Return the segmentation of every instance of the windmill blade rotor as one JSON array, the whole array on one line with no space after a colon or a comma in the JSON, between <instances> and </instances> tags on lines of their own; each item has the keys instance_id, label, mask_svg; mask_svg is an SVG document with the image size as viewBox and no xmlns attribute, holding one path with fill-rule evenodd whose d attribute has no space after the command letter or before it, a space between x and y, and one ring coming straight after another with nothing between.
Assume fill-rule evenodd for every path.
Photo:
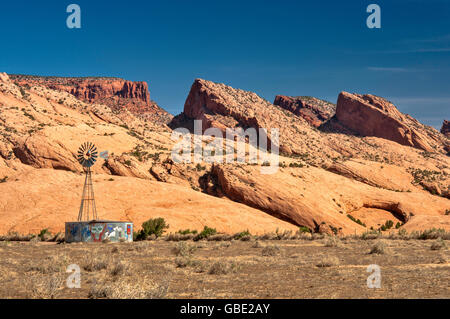
<instances>
[{"instance_id":1,"label":"windmill blade rotor","mask_svg":"<svg viewBox=\"0 0 450 319\"><path fill-rule=\"evenodd\" d=\"M77 159L82 166L87 167L91 167L95 163L98 156L97 147L91 142L84 142L80 147L78 151L78 154Z\"/></svg>"}]
</instances>

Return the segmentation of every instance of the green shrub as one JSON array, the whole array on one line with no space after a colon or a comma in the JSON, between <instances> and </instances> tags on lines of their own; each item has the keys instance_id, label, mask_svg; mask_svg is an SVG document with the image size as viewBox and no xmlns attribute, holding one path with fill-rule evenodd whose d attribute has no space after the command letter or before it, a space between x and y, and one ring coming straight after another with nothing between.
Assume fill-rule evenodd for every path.
<instances>
[{"instance_id":1,"label":"green shrub","mask_svg":"<svg viewBox=\"0 0 450 319\"><path fill-rule=\"evenodd\" d=\"M132 156L136 157L138 160L138 161L142 162L144 159L145 154L146 156L146 152L143 152L140 148L139 146L136 146L129 154Z\"/></svg>"},{"instance_id":2,"label":"green shrub","mask_svg":"<svg viewBox=\"0 0 450 319\"><path fill-rule=\"evenodd\" d=\"M332 231L334 235L337 235L339 231L339 229L331 225L329 225L329 226Z\"/></svg>"},{"instance_id":3,"label":"green shrub","mask_svg":"<svg viewBox=\"0 0 450 319\"><path fill-rule=\"evenodd\" d=\"M243 231L239 233L236 233L233 237L233 239L239 240L245 237L250 237L251 235L249 231L247 230L245 231Z\"/></svg>"},{"instance_id":4,"label":"green shrub","mask_svg":"<svg viewBox=\"0 0 450 319\"><path fill-rule=\"evenodd\" d=\"M217 232L217 230L213 228L207 227L209 226L204 226L204 229L193 239L196 241L203 239L205 239L212 235L215 235Z\"/></svg>"},{"instance_id":5,"label":"green shrub","mask_svg":"<svg viewBox=\"0 0 450 319\"><path fill-rule=\"evenodd\" d=\"M366 227L366 226L360 219L356 219L356 218L349 214L347 214L347 217L356 223L362 226Z\"/></svg>"},{"instance_id":6,"label":"green shrub","mask_svg":"<svg viewBox=\"0 0 450 319\"><path fill-rule=\"evenodd\" d=\"M389 229L393 227L394 226L394 222L391 220L387 220L389 221L386 221L385 225L387 229Z\"/></svg>"},{"instance_id":7,"label":"green shrub","mask_svg":"<svg viewBox=\"0 0 450 319\"><path fill-rule=\"evenodd\" d=\"M311 233L311 231L308 227L304 226L300 226L298 232L301 233Z\"/></svg>"},{"instance_id":8,"label":"green shrub","mask_svg":"<svg viewBox=\"0 0 450 319\"><path fill-rule=\"evenodd\" d=\"M131 166L132 164L131 160L125 160L124 163L126 166Z\"/></svg>"},{"instance_id":9,"label":"green shrub","mask_svg":"<svg viewBox=\"0 0 450 319\"><path fill-rule=\"evenodd\" d=\"M41 241L43 241L47 240L47 238L52 234L48 231L47 227L46 229L42 229L38 235L38 237L39 237Z\"/></svg>"},{"instance_id":10,"label":"green shrub","mask_svg":"<svg viewBox=\"0 0 450 319\"><path fill-rule=\"evenodd\" d=\"M165 221L163 218L157 218L153 219L150 219L142 224L142 228L136 236L136 240L145 240L152 234L158 237L162 236L162 235L169 226Z\"/></svg>"},{"instance_id":11,"label":"green shrub","mask_svg":"<svg viewBox=\"0 0 450 319\"><path fill-rule=\"evenodd\" d=\"M198 231L197 230L193 230L191 231L190 229L187 229L183 230L178 230L177 233L183 235L194 234L194 235L198 233Z\"/></svg>"},{"instance_id":12,"label":"green shrub","mask_svg":"<svg viewBox=\"0 0 450 319\"><path fill-rule=\"evenodd\" d=\"M383 224L380 228L381 231L385 231L391 229L394 225L393 221L391 220L387 220L384 225Z\"/></svg>"},{"instance_id":13,"label":"green shrub","mask_svg":"<svg viewBox=\"0 0 450 319\"><path fill-rule=\"evenodd\" d=\"M425 240L433 239L444 238L446 233L444 229L439 229L434 228L426 230L425 230L419 234L418 239Z\"/></svg>"}]
</instances>

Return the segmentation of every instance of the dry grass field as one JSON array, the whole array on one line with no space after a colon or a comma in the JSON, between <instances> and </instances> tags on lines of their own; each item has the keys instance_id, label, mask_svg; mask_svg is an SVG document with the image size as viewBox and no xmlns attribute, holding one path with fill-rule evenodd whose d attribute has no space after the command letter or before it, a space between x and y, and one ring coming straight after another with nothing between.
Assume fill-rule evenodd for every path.
<instances>
[{"instance_id":1,"label":"dry grass field","mask_svg":"<svg viewBox=\"0 0 450 319\"><path fill-rule=\"evenodd\" d=\"M449 240L440 238L427 240L378 238L372 239L305 236L305 239L285 240L268 240L246 237L242 240L231 240L171 241L163 239L130 243L67 244L61 243L0 241L0 298L450 298L450 287ZM69 275L66 271L69 264L79 264L81 276L81 287L69 289L65 285ZM381 267L381 288L367 288L367 278L370 274L366 269L371 263Z\"/></svg>"}]
</instances>

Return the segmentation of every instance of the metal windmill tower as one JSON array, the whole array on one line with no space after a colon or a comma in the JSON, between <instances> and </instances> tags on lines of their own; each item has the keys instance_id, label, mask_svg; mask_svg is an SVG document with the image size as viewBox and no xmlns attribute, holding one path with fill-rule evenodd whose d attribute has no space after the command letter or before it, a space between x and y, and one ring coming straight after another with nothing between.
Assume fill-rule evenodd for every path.
<instances>
[{"instance_id":1,"label":"metal windmill tower","mask_svg":"<svg viewBox=\"0 0 450 319\"><path fill-rule=\"evenodd\" d=\"M83 167L85 174L85 182L84 184L82 198L78 216L78 221L98 220L94 196L93 186L91 172L91 168L97 160L98 154L97 149L94 144L90 142L85 142L87 143L82 144L78 151L78 155L77 158L79 162Z\"/></svg>"}]
</instances>

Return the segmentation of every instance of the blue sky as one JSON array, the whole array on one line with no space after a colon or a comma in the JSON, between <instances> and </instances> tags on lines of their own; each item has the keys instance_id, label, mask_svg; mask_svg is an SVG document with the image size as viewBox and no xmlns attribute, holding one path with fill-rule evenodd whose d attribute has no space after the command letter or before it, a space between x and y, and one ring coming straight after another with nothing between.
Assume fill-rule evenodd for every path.
<instances>
[{"instance_id":1,"label":"blue sky","mask_svg":"<svg viewBox=\"0 0 450 319\"><path fill-rule=\"evenodd\" d=\"M376 94L387 98L397 104L401 111L410 114L426 124L439 128L443 120L450 117L450 0L376 0L318 1L213 0L109 1L91 0L26 1L2 1L0 8L0 28L2 36L0 50L0 72L45 75L72 76L115 76L148 82L151 96L158 104L173 114L180 113L193 80L198 77L252 91L272 102L276 94L316 96L335 102L340 91ZM66 8L71 2L81 6L82 29L68 29L66 25ZM368 29L366 8L371 2L381 6L381 29Z\"/></svg>"}]
</instances>

